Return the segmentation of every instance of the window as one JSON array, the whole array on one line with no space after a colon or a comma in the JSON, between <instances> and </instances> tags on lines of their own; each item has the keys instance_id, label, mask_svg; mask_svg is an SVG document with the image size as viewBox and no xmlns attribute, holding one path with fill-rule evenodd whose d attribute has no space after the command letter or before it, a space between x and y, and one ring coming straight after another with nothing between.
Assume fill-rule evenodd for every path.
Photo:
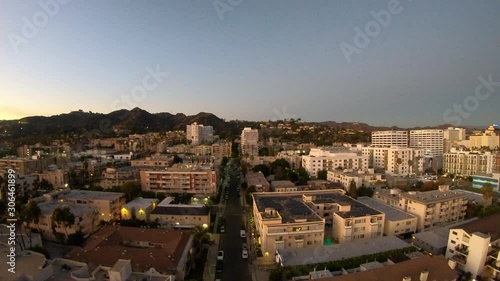
<instances>
[{"instance_id":1,"label":"window","mask_svg":"<svg viewBox=\"0 0 500 281\"><path fill-rule=\"evenodd\" d=\"M411 221L407 221L406 224L406 225L410 225L411 223Z\"/></svg>"},{"instance_id":2,"label":"window","mask_svg":"<svg viewBox=\"0 0 500 281\"><path fill-rule=\"evenodd\" d=\"M452 240L451 241L450 240L451 244L456 244L456 241Z\"/></svg>"}]
</instances>

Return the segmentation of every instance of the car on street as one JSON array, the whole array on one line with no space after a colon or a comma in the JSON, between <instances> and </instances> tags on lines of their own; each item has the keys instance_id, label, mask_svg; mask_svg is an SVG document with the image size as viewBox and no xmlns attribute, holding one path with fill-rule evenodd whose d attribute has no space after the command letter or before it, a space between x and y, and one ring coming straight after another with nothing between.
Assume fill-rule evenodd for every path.
<instances>
[{"instance_id":1,"label":"car on street","mask_svg":"<svg viewBox=\"0 0 500 281\"><path fill-rule=\"evenodd\" d=\"M240 230L240 237L242 238L246 238L246 234L245 230Z\"/></svg>"},{"instance_id":2,"label":"car on street","mask_svg":"<svg viewBox=\"0 0 500 281\"><path fill-rule=\"evenodd\" d=\"M224 258L224 251L218 251L217 256L217 260L223 260Z\"/></svg>"},{"instance_id":3,"label":"car on street","mask_svg":"<svg viewBox=\"0 0 500 281\"><path fill-rule=\"evenodd\" d=\"M223 233L225 233L225 225L222 225L220 228L220 232Z\"/></svg>"},{"instance_id":4,"label":"car on street","mask_svg":"<svg viewBox=\"0 0 500 281\"><path fill-rule=\"evenodd\" d=\"M245 248L243 251L242 249L242 257L243 259L247 259L248 257L248 252Z\"/></svg>"},{"instance_id":5,"label":"car on street","mask_svg":"<svg viewBox=\"0 0 500 281\"><path fill-rule=\"evenodd\" d=\"M248 250L247 244L245 243L243 243L242 246L242 250Z\"/></svg>"}]
</instances>

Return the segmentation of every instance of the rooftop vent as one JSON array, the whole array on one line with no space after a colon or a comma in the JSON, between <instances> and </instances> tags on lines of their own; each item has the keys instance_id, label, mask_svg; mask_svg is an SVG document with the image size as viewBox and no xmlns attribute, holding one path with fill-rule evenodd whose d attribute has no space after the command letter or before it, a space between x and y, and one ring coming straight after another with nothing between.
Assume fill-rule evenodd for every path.
<instances>
[{"instance_id":1,"label":"rooftop vent","mask_svg":"<svg viewBox=\"0 0 500 281\"><path fill-rule=\"evenodd\" d=\"M403 277L402 281L411 281L411 276L405 276L407 277Z\"/></svg>"},{"instance_id":2,"label":"rooftop vent","mask_svg":"<svg viewBox=\"0 0 500 281\"><path fill-rule=\"evenodd\" d=\"M428 279L429 272L425 270L426 271L422 271L420 275L420 281L427 281Z\"/></svg>"}]
</instances>

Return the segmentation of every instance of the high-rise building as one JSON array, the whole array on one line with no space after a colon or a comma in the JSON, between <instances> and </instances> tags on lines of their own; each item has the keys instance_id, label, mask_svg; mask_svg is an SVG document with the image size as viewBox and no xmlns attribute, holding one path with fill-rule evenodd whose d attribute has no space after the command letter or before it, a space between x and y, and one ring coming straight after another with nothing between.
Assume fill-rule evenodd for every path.
<instances>
[{"instance_id":1,"label":"high-rise building","mask_svg":"<svg viewBox=\"0 0 500 281\"><path fill-rule=\"evenodd\" d=\"M478 148L487 147L491 149L494 149L500 146L500 136L497 135L495 131L495 127L494 126L490 126L483 134L479 134L470 136L470 140L469 145L470 148Z\"/></svg>"},{"instance_id":2,"label":"high-rise building","mask_svg":"<svg viewBox=\"0 0 500 281\"><path fill-rule=\"evenodd\" d=\"M477 174L491 174L492 172L494 159L492 153L488 152L483 153L477 152L473 152L457 151L452 149L450 153L445 153L443 161L443 168L444 172L462 175L465 176L471 176Z\"/></svg>"},{"instance_id":3,"label":"high-rise building","mask_svg":"<svg viewBox=\"0 0 500 281\"><path fill-rule=\"evenodd\" d=\"M423 171L423 167L424 149L395 147L374 147L363 147L362 150L363 155L368 156L368 167L384 169L387 174L391 174L406 175Z\"/></svg>"},{"instance_id":4,"label":"high-rise building","mask_svg":"<svg viewBox=\"0 0 500 281\"><path fill-rule=\"evenodd\" d=\"M433 129L429 130L410 130L410 147L416 148L420 148L425 150L424 152L426 156L438 157L443 156L444 150L443 152L444 140L444 134L443 130Z\"/></svg>"},{"instance_id":5,"label":"high-rise building","mask_svg":"<svg viewBox=\"0 0 500 281\"><path fill-rule=\"evenodd\" d=\"M186 134L187 140L191 142L192 145L197 145L203 143L209 143L214 141L214 131L212 126L206 126L199 124L195 123L186 126Z\"/></svg>"},{"instance_id":6,"label":"high-rise building","mask_svg":"<svg viewBox=\"0 0 500 281\"><path fill-rule=\"evenodd\" d=\"M444 138L445 140L454 141L461 141L466 139L466 129L462 128L457 128L449 127L448 129L444 130L443 129Z\"/></svg>"},{"instance_id":7,"label":"high-rise building","mask_svg":"<svg viewBox=\"0 0 500 281\"><path fill-rule=\"evenodd\" d=\"M374 131L371 138L372 146L381 147L388 147L392 146L403 147L408 147L408 131Z\"/></svg>"},{"instance_id":8,"label":"high-rise building","mask_svg":"<svg viewBox=\"0 0 500 281\"><path fill-rule=\"evenodd\" d=\"M258 129L252 129L248 127L243 129L241 136L241 154L243 155L248 154L248 156L258 156L258 146L259 134Z\"/></svg>"}]
</instances>

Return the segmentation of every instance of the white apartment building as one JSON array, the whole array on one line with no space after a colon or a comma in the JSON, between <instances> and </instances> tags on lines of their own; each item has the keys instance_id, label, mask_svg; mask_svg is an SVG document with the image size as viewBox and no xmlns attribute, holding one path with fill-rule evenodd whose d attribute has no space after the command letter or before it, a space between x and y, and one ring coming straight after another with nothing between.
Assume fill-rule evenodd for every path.
<instances>
[{"instance_id":1,"label":"white apartment building","mask_svg":"<svg viewBox=\"0 0 500 281\"><path fill-rule=\"evenodd\" d=\"M241 144L240 142L241 150L241 155L249 154L247 155L249 156L258 156L258 149L259 133L258 129L252 129L248 127L243 129L241 136Z\"/></svg>"},{"instance_id":2,"label":"white apartment building","mask_svg":"<svg viewBox=\"0 0 500 281\"><path fill-rule=\"evenodd\" d=\"M449 153L445 153L443 159L443 171L447 173L451 173L466 176L471 176L477 174L490 174L492 173L494 157L491 152L485 152L483 153L477 152L457 151L456 149L452 149Z\"/></svg>"},{"instance_id":3,"label":"white apartment building","mask_svg":"<svg viewBox=\"0 0 500 281\"><path fill-rule=\"evenodd\" d=\"M120 186L126 183L131 182L139 182L139 167L132 167L126 166L128 167L112 168L106 168L104 172L101 174L101 178L99 184L102 188L106 189L111 188L115 186Z\"/></svg>"},{"instance_id":4,"label":"white apartment building","mask_svg":"<svg viewBox=\"0 0 500 281\"><path fill-rule=\"evenodd\" d=\"M155 208L159 202L159 200L155 198L145 198L139 197L127 203L121 210L121 219L126 220L131 219L135 217L138 220L143 220L148 221L151 213Z\"/></svg>"},{"instance_id":5,"label":"white apartment building","mask_svg":"<svg viewBox=\"0 0 500 281\"><path fill-rule=\"evenodd\" d=\"M186 134L187 140L191 142L192 145L198 145L202 143L210 143L214 141L214 131L212 126L206 126L199 124L195 123L186 126Z\"/></svg>"},{"instance_id":6,"label":"white apartment building","mask_svg":"<svg viewBox=\"0 0 500 281\"><path fill-rule=\"evenodd\" d=\"M451 266L458 270L472 273L472 278L476 278L479 275L491 278L490 280L500 280L500 230L499 226L500 214L498 213L459 226L455 228L450 229L449 234L446 256Z\"/></svg>"},{"instance_id":7,"label":"white apartment building","mask_svg":"<svg viewBox=\"0 0 500 281\"><path fill-rule=\"evenodd\" d=\"M372 168L377 168L384 169L386 174L395 175L409 175L415 173L422 172L424 165L424 155L425 151L423 149L411 148L389 147L371 147L362 147L362 154L368 157L368 166Z\"/></svg>"},{"instance_id":8,"label":"white apartment building","mask_svg":"<svg viewBox=\"0 0 500 281\"><path fill-rule=\"evenodd\" d=\"M57 170L53 170L45 171L41 173L35 173L32 175L37 177L39 181L45 180L52 185L55 189L64 188L67 182L65 178L65 174L63 170L61 169L55 169Z\"/></svg>"},{"instance_id":9,"label":"white apartment building","mask_svg":"<svg viewBox=\"0 0 500 281\"><path fill-rule=\"evenodd\" d=\"M368 167L368 156L362 155L359 153L353 152L344 147L324 147L320 148L311 148L309 155L302 155L302 167L312 176L316 176L318 171L325 170L333 170L339 168L357 170L366 170Z\"/></svg>"},{"instance_id":10,"label":"white apartment building","mask_svg":"<svg viewBox=\"0 0 500 281\"><path fill-rule=\"evenodd\" d=\"M444 130L433 129L429 130L410 130L410 147L424 149L425 155L433 157L439 157L443 156L444 151Z\"/></svg>"},{"instance_id":11,"label":"white apartment building","mask_svg":"<svg viewBox=\"0 0 500 281\"><path fill-rule=\"evenodd\" d=\"M142 190L167 193L186 193L195 194L212 195L216 193L216 172L212 165L177 164L169 168L154 168L141 170L140 174Z\"/></svg>"},{"instance_id":12,"label":"white apartment building","mask_svg":"<svg viewBox=\"0 0 500 281\"><path fill-rule=\"evenodd\" d=\"M363 185L368 186L372 185L378 182L378 181L382 182L386 182L386 180L383 176L383 174L375 173L373 169L368 169L366 170L331 170L327 172L327 180L333 182L337 182L343 185L346 190L349 188L351 182L354 181L354 182L358 188Z\"/></svg>"},{"instance_id":13,"label":"white apartment building","mask_svg":"<svg viewBox=\"0 0 500 281\"><path fill-rule=\"evenodd\" d=\"M403 147L408 147L408 131L373 131L371 137L371 142L372 146L381 147L386 147L395 146L405 148Z\"/></svg>"},{"instance_id":14,"label":"white apartment building","mask_svg":"<svg viewBox=\"0 0 500 281\"><path fill-rule=\"evenodd\" d=\"M419 232L434 226L438 226L446 223L463 220L466 214L468 200L466 193L456 190L448 190L448 186L440 186L439 190L423 192L416 192L398 193L385 190L378 190L373 196L373 198L384 203L415 215L418 219L417 231Z\"/></svg>"}]
</instances>

